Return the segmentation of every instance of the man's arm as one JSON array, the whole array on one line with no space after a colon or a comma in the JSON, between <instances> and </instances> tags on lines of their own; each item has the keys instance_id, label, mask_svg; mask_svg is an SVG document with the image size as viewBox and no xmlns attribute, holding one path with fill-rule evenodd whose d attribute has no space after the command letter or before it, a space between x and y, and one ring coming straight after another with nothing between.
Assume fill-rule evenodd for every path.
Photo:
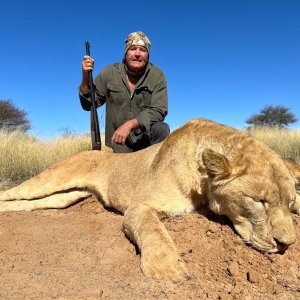
<instances>
[{"instance_id":1,"label":"man's arm","mask_svg":"<svg viewBox=\"0 0 300 300\"><path fill-rule=\"evenodd\" d=\"M82 62L82 81L79 87L79 96L81 105L84 110L89 111L91 110L91 97L89 89L89 71L92 71L94 67L94 60L89 56L84 56L84 58ZM98 107L104 104L105 102L104 96L100 94L100 93L96 86L94 86L96 102L97 106ZM95 82L96 80L101 83L102 77L101 73L96 77ZM103 84L103 89L105 89L104 85Z\"/></svg>"},{"instance_id":2,"label":"man's arm","mask_svg":"<svg viewBox=\"0 0 300 300\"><path fill-rule=\"evenodd\" d=\"M158 83L154 90L152 94L150 107L141 112L136 118L141 127L143 127L145 131L150 131L150 127L152 123L160 121L163 121L166 116L168 112L168 102L167 87L167 83L164 75L162 73L159 79Z\"/></svg>"}]
</instances>

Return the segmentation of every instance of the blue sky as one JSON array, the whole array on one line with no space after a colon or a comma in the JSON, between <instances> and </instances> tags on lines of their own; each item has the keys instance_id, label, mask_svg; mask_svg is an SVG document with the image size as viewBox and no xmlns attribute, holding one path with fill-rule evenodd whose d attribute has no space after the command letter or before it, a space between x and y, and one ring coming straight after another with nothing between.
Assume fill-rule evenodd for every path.
<instances>
[{"instance_id":1,"label":"blue sky","mask_svg":"<svg viewBox=\"0 0 300 300\"><path fill-rule=\"evenodd\" d=\"M152 43L150 60L164 71L168 81L169 113L166 120L173 129L196 117L205 117L238 128L246 127L245 120L266 105L285 105L300 119L300 0L205 0L165 1L161 0L141 1L103 1L99 0L73 1L53 0L49 1L17 0L1 2L0 21L1 46L0 51L0 99L11 99L16 106L26 111L32 125L32 133L41 138L53 138L65 129L80 133L89 131L89 113L83 111L79 103L77 89L81 79L81 61L85 51L84 40L91 41L91 53L95 60L94 77L105 65L121 60L124 53L124 40L130 32L141 30L147 34ZM102 130L104 125L104 107L98 109ZM291 127L300 127L299 121Z\"/></svg>"}]
</instances>

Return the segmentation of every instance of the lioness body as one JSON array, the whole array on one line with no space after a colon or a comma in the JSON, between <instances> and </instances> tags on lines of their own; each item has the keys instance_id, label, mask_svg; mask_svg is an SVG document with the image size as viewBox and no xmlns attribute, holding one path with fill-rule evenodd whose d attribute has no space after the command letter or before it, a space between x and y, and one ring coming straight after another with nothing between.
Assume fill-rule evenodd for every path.
<instances>
[{"instance_id":1,"label":"lioness body","mask_svg":"<svg viewBox=\"0 0 300 300\"><path fill-rule=\"evenodd\" d=\"M174 244L160 220L162 217L178 215L195 210L200 204L207 204L214 212L228 216L243 240L258 249L271 252L281 251L294 242L296 237L289 207L297 211L299 204L295 189L295 179L283 160L264 144L245 134L229 127L203 119L195 119L173 132L164 142L131 154L115 154L107 152L90 151L81 153L56 164L39 175L16 187L0 194L0 211L17 210L27 210L66 207L93 193L105 206L111 207L125 214L124 231L141 249L142 268L146 276L163 279L179 279L187 275L187 271L177 252Z\"/></svg>"}]
</instances>

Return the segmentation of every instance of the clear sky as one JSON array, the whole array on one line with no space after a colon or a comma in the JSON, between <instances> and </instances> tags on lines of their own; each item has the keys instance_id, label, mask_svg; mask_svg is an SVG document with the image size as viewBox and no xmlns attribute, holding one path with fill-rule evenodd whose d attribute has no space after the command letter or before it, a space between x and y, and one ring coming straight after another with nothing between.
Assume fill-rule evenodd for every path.
<instances>
[{"instance_id":1,"label":"clear sky","mask_svg":"<svg viewBox=\"0 0 300 300\"><path fill-rule=\"evenodd\" d=\"M172 130L195 117L205 117L238 128L246 127L245 120L254 113L258 112L266 105L283 105L289 108L299 120L292 127L300 128L300 0L173 0L129 1L75 0L71 1L57 0L10 0L1 2L0 19L0 99L11 99L16 106L26 111L32 125L32 133L41 138L52 138L65 129L80 133L89 131L89 113L82 110L78 97L78 86L81 80L81 61L85 51L85 40L91 41L91 54L95 60L94 78L104 66L121 60L124 54L124 42L127 35L134 31L144 31L152 42L150 60L164 71L168 81L169 113L166 119ZM104 107L98 110L102 130L104 125Z\"/></svg>"}]
</instances>

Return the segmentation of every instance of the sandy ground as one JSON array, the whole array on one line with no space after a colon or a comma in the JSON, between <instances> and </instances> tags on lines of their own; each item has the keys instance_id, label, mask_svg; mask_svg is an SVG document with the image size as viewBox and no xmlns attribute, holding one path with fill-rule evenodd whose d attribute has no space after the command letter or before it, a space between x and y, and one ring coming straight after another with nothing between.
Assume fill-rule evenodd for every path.
<instances>
[{"instance_id":1,"label":"sandy ground","mask_svg":"<svg viewBox=\"0 0 300 300\"><path fill-rule=\"evenodd\" d=\"M300 239L283 254L263 254L244 244L234 231L226 218L216 216L205 209L198 212L181 217L165 220L164 223L175 242L181 255L185 261L191 276L190 280L175 283L168 281L158 281L145 278L140 269L140 257L134 245L130 243L121 230L123 216L105 210L95 199L90 198L68 209L13 213L1 213L0 241L0 299L224 299L300 299ZM294 216L298 237L300 230L300 217Z\"/></svg>"}]
</instances>

